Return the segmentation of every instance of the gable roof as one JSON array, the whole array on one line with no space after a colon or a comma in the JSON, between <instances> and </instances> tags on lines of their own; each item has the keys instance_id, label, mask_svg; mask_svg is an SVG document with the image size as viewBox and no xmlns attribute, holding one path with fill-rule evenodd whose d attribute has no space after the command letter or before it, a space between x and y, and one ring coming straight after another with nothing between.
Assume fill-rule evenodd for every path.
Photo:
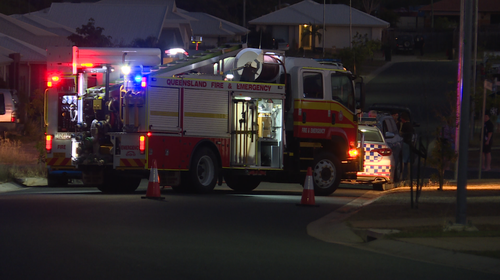
<instances>
[{"instance_id":1,"label":"gable roof","mask_svg":"<svg viewBox=\"0 0 500 280\"><path fill-rule=\"evenodd\" d=\"M190 23L193 31L193 35L198 36L224 36L245 35L250 31L248 29L205 13L197 12L184 12L185 14L193 18L193 19Z\"/></svg>"},{"instance_id":2,"label":"gable roof","mask_svg":"<svg viewBox=\"0 0 500 280\"><path fill-rule=\"evenodd\" d=\"M72 44L66 37L62 37L58 35L25 22L19 20L13 17L7 16L3 14L0 14L0 32L18 39L41 48L46 48L47 46L64 45Z\"/></svg>"},{"instance_id":3,"label":"gable roof","mask_svg":"<svg viewBox=\"0 0 500 280\"><path fill-rule=\"evenodd\" d=\"M0 32L0 55L8 57L9 54L16 53L21 53L21 61L25 62L36 63L46 63L46 50L32 45L4 34Z\"/></svg>"},{"instance_id":4,"label":"gable roof","mask_svg":"<svg viewBox=\"0 0 500 280\"><path fill-rule=\"evenodd\" d=\"M252 20L248 23L255 25L290 25L313 24L323 24L323 8L325 8L325 25L330 26L349 26L350 21L349 17L350 11L352 15L351 22L352 26L361 27L365 26L387 28L390 24L387 22L358 10L342 4L327 4L325 5L317 3L311 0L306 0Z\"/></svg>"},{"instance_id":5,"label":"gable roof","mask_svg":"<svg viewBox=\"0 0 500 280\"><path fill-rule=\"evenodd\" d=\"M461 0L443 0L438 2L433 3L433 5L427 5L420 8L421 11L431 12L433 9L435 13L446 12L460 13L461 4ZM500 12L500 0L478 0L478 12Z\"/></svg>"},{"instance_id":6,"label":"gable roof","mask_svg":"<svg viewBox=\"0 0 500 280\"><path fill-rule=\"evenodd\" d=\"M39 16L35 14L29 13L27 14L19 15L11 15L10 17L14 18L25 23L36 27L57 35L66 37L72 34L76 33L76 29L68 27Z\"/></svg>"},{"instance_id":7,"label":"gable roof","mask_svg":"<svg viewBox=\"0 0 500 280\"><path fill-rule=\"evenodd\" d=\"M137 38L144 38L151 36L159 37L162 29L164 18L168 10L172 8L168 1L162 1L167 4L156 5L136 4L124 4L120 5L105 1L105 3L98 2L96 3L52 3L50 9L45 13L39 13L38 15L47 19L75 29L87 24L90 18L95 19L95 27L104 27L103 34L107 36L112 36L112 42L128 44Z\"/></svg>"}]
</instances>

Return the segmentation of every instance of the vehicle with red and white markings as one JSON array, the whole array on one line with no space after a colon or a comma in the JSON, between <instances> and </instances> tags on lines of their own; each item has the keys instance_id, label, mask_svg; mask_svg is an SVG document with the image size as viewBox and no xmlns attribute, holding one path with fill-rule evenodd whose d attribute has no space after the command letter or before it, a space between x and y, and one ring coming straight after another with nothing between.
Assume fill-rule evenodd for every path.
<instances>
[{"instance_id":1,"label":"vehicle with red and white markings","mask_svg":"<svg viewBox=\"0 0 500 280\"><path fill-rule=\"evenodd\" d=\"M373 184L374 189L384 189L384 185L393 183L395 178L396 164L392 151L378 127L373 125L359 125L360 137L359 145L362 145L364 150L364 164L363 171L357 172L357 181L363 183L369 183ZM386 137L394 137L394 135L390 132L386 132Z\"/></svg>"},{"instance_id":2,"label":"vehicle with red and white markings","mask_svg":"<svg viewBox=\"0 0 500 280\"><path fill-rule=\"evenodd\" d=\"M209 192L224 180L230 188L239 191L252 191L262 181L272 181L304 183L307 167L313 167L314 190L317 195L327 195L334 192L342 179L354 179L362 164L357 145L358 120L356 114L356 104L363 104L362 82L354 83L357 77L343 67L305 58L284 57L284 51L255 49L238 45L212 50L155 67L135 80L135 75L124 76L125 80L119 87L94 88L95 94L77 95L79 101L89 99L75 117L70 111L66 117L78 120L69 124L67 137L73 149L71 165L83 171L83 184L95 184L99 189L109 192L132 190L137 182L128 177L146 171L156 162L161 185L167 185L178 191Z\"/></svg>"}]
</instances>

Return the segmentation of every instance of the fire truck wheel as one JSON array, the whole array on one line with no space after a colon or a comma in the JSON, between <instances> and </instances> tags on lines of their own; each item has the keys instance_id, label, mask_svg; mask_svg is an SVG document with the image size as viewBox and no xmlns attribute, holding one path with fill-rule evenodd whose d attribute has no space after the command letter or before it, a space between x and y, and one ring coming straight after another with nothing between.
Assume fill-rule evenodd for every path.
<instances>
[{"instance_id":1,"label":"fire truck wheel","mask_svg":"<svg viewBox=\"0 0 500 280\"><path fill-rule=\"evenodd\" d=\"M206 147L201 147L203 148L198 149L194 156L192 160L191 165L189 172L190 186L195 192L200 193L207 193L212 191L216 185L218 176L219 168L217 159L212 150Z\"/></svg>"},{"instance_id":2,"label":"fire truck wheel","mask_svg":"<svg viewBox=\"0 0 500 280\"><path fill-rule=\"evenodd\" d=\"M235 191L242 192L249 192L257 188L261 181L261 178L254 176L240 176L234 175L229 172L228 172L224 175L224 179L228 187Z\"/></svg>"},{"instance_id":3,"label":"fire truck wheel","mask_svg":"<svg viewBox=\"0 0 500 280\"><path fill-rule=\"evenodd\" d=\"M339 160L332 154L328 152L322 152L316 156L314 162L312 170L313 172L313 179L314 189L315 195L324 196L332 194L338 187L340 183L340 176L341 172Z\"/></svg>"}]
</instances>

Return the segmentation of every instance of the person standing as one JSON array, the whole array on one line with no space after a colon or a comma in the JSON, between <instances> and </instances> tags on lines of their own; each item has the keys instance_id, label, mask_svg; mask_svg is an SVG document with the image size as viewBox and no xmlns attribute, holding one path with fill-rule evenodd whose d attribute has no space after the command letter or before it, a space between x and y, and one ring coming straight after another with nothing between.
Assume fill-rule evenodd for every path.
<instances>
[{"instance_id":1,"label":"person standing","mask_svg":"<svg viewBox=\"0 0 500 280\"><path fill-rule=\"evenodd\" d=\"M409 164L412 158L411 154L412 152L412 142L413 138L414 130L412 123L410 122L410 118L407 112L402 112L400 116L399 132L403 139L403 150L402 148L403 156L403 175L406 179L409 172Z\"/></svg>"},{"instance_id":2,"label":"person standing","mask_svg":"<svg viewBox=\"0 0 500 280\"><path fill-rule=\"evenodd\" d=\"M484 129L483 150L483 167L484 171L488 171L491 170L491 154L492 140L494 127L493 124L490 119L490 115L489 113L485 113L484 120Z\"/></svg>"}]
</instances>

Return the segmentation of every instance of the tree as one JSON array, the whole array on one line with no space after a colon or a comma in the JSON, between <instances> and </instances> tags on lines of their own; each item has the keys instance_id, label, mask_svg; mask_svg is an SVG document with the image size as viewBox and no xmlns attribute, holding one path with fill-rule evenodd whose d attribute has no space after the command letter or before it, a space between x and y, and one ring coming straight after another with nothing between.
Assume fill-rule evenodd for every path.
<instances>
[{"instance_id":1,"label":"tree","mask_svg":"<svg viewBox=\"0 0 500 280\"><path fill-rule=\"evenodd\" d=\"M137 38L132 41L131 46L131 47L146 48L160 48L158 38L154 36L148 36L148 37L144 39L142 38Z\"/></svg>"},{"instance_id":2,"label":"tree","mask_svg":"<svg viewBox=\"0 0 500 280\"><path fill-rule=\"evenodd\" d=\"M80 47L109 47L113 45L111 41L112 37L110 36L106 36L102 34L104 28L100 27L95 27L95 20L92 18L90 18L87 24L82 26L81 28L76 28L77 34L73 34L67 37L71 41L76 45Z\"/></svg>"},{"instance_id":3,"label":"tree","mask_svg":"<svg viewBox=\"0 0 500 280\"><path fill-rule=\"evenodd\" d=\"M322 32L319 32L323 30L323 26L321 25L311 25L310 24L311 28L304 28L302 34L302 40L306 39L309 37L311 37L312 42L311 47L313 51L314 52L315 52L316 46L316 37L318 38L318 42L321 43L322 36Z\"/></svg>"},{"instance_id":4,"label":"tree","mask_svg":"<svg viewBox=\"0 0 500 280\"><path fill-rule=\"evenodd\" d=\"M364 11L368 14L372 14L375 10L380 4L380 0L362 0L362 4Z\"/></svg>"},{"instance_id":5,"label":"tree","mask_svg":"<svg viewBox=\"0 0 500 280\"><path fill-rule=\"evenodd\" d=\"M395 12L391 10L386 9L382 9L379 18L385 21L390 23L390 27L396 28L399 22L400 16Z\"/></svg>"},{"instance_id":6,"label":"tree","mask_svg":"<svg viewBox=\"0 0 500 280\"><path fill-rule=\"evenodd\" d=\"M340 50L338 53L339 58L341 59L344 66L349 69L353 69L353 72L360 71L362 66L367 59L373 57L375 50L379 50L381 46L381 42L378 40L373 40L369 39L367 34L362 35L357 32L353 39L352 44L352 48L347 47Z\"/></svg>"}]
</instances>

